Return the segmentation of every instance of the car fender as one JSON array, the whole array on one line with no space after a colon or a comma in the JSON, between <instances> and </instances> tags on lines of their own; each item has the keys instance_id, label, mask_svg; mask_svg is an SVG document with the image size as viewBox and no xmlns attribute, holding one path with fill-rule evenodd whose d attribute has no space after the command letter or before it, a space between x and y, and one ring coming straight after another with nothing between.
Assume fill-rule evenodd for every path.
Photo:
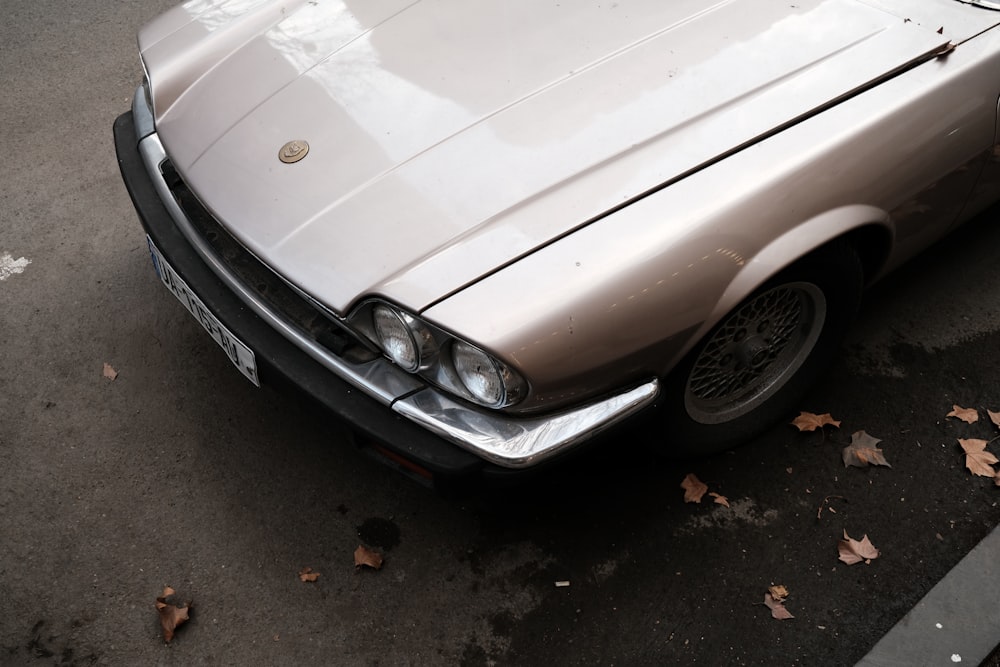
<instances>
[{"instance_id":1,"label":"car fender","mask_svg":"<svg viewBox=\"0 0 1000 667\"><path fill-rule=\"evenodd\" d=\"M895 235L895 227L889 213L875 206L860 204L839 207L819 214L790 229L766 245L744 264L743 268L737 272L715 305L710 315L674 360L674 365L704 338L707 333L741 302L781 271L823 246L838 239L849 236L854 232L873 225L883 230L891 240Z\"/></svg>"}]
</instances>

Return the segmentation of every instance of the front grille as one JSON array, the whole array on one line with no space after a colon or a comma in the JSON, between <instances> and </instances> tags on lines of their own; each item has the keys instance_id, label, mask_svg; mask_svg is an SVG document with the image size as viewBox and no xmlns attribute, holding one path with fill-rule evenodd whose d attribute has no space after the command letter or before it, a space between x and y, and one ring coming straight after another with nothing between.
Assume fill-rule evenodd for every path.
<instances>
[{"instance_id":1,"label":"front grille","mask_svg":"<svg viewBox=\"0 0 1000 667\"><path fill-rule=\"evenodd\" d=\"M217 257L243 284L304 335L335 355L352 363L364 363L381 355L348 329L334 316L327 313L294 289L247 250L218 223L186 185L168 159L160 167L165 183L199 235L212 249Z\"/></svg>"}]
</instances>

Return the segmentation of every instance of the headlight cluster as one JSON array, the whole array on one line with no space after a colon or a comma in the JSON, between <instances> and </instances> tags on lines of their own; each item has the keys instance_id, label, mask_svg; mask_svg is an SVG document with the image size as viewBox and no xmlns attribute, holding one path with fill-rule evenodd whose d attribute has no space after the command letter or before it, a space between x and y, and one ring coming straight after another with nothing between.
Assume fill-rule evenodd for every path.
<instances>
[{"instance_id":1,"label":"headlight cluster","mask_svg":"<svg viewBox=\"0 0 1000 667\"><path fill-rule=\"evenodd\" d=\"M430 382L475 403L492 408L502 408L516 403L523 397L525 384L522 378L505 364L481 349L457 338L388 303L371 302L361 307L351 318L351 323L367 335L382 351L384 355L405 371L419 374Z\"/></svg>"}]
</instances>

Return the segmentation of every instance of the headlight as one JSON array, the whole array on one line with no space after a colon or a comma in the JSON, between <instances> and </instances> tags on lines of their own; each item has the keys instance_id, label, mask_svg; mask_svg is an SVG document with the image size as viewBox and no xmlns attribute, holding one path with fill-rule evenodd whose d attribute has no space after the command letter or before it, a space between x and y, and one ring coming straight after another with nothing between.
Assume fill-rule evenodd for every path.
<instances>
[{"instance_id":1,"label":"headlight","mask_svg":"<svg viewBox=\"0 0 1000 667\"><path fill-rule=\"evenodd\" d=\"M372 315L374 329L383 352L405 371L413 373L428 363L434 351L433 336L412 317L387 305L381 304L373 309Z\"/></svg>"},{"instance_id":2,"label":"headlight","mask_svg":"<svg viewBox=\"0 0 1000 667\"><path fill-rule=\"evenodd\" d=\"M503 373L496 362L488 355L477 348L462 342L455 342L451 349L452 362L457 376L465 388L479 402L488 406L498 406L506 403L506 390Z\"/></svg>"},{"instance_id":3,"label":"headlight","mask_svg":"<svg viewBox=\"0 0 1000 667\"><path fill-rule=\"evenodd\" d=\"M525 397L527 384L519 374L504 363L483 350L389 303L373 300L360 306L349 318L352 326L378 346L384 355L406 372L418 374L429 383L460 397L488 408L499 409L513 405Z\"/></svg>"}]
</instances>

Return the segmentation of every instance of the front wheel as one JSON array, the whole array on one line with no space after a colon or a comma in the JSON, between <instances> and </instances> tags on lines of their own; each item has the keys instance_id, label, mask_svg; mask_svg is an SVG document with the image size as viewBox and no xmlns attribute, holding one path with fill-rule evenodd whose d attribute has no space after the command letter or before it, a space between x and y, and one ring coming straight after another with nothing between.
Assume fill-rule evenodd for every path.
<instances>
[{"instance_id":1,"label":"front wheel","mask_svg":"<svg viewBox=\"0 0 1000 667\"><path fill-rule=\"evenodd\" d=\"M666 454L680 456L713 453L755 436L793 409L806 389L827 369L858 308L864 275L857 255L846 242L837 242L816 251L778 274L726 315L665 382Z\"/></svg>"}]
</instances>

